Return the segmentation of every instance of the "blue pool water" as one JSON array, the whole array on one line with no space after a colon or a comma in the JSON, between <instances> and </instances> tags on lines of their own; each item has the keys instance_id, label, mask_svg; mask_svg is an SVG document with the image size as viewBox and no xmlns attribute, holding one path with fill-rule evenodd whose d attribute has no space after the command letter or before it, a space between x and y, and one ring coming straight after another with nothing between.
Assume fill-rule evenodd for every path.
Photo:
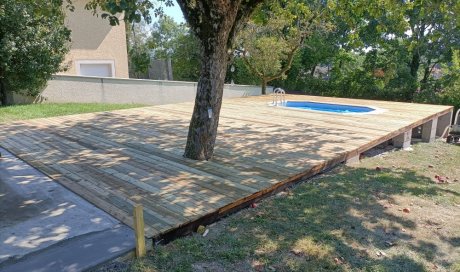
<instances>
[{"instance_id":1,"label":"blue pool water","mask_svg":"<svg viewBox=\"0 0 460 272\"><path fill-rule=\"evenodd\" d=\"M376 110L369 107L362 106L344 105L340 104L322 103L318 102L300 101L288 101L283 105L286 107L301 109L327 112L340 113L368 113Z\"/></svg>"}]
</instances>

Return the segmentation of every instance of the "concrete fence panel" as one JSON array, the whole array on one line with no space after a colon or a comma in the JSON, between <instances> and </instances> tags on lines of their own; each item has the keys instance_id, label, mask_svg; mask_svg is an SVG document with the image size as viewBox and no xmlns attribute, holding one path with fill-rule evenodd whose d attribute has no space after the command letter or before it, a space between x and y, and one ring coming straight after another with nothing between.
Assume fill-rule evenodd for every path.
<instances>
[{"instance_id":1,"label":"concrete fence panel","mask_svg":"<svg viewBox=\"0 0 460 272\"><path fill-rule=\"evenodd\" d=\"M169 81L107 78L58 75L48 82L48 86L43 90L38 98L32 99L25 99L22 97L14 96L13 103L22 103L30 101L54 103L109 103L114 104L127 103L131 103L151 105L158 105L194 101L197 87L197 82ZM224 88L224 98L239 97L261 95L261 89L259 86L243 85L234 85L226 84ZM267 92L271 92L273 88L268 88Z\"/></svg>"}]
</instances>

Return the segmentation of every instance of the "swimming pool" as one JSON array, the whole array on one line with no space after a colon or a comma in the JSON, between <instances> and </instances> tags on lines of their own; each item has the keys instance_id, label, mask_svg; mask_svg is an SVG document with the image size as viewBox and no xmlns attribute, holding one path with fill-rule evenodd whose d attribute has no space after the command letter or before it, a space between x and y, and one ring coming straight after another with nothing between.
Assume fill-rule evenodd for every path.
<instances>
[{"instance_id":1,"label":"swimming pool","mask_svg":"<svg viewBox=\"0 0 460 272\"><path fill-rule=\"evenodd\" d=\"M337 113L359 113L363 114L368 113L375 113L378 109L364 106L347 105L341 104L323 103L319 102L303 101L286 101L282 106L290 108L306 110L310 110L326 112Z\"/></svg>"}]
</instances>

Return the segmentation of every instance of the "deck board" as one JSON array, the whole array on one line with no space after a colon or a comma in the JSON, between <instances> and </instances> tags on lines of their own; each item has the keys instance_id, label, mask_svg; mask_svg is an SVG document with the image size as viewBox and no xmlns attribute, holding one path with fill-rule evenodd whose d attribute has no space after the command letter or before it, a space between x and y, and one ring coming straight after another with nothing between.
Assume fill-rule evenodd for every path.
<instances>
[{"instance_id":1,"label":"deck board","mask_svg":"<svg viewBox=\"0 0 460 272\"><path fill-rule=\"evenodd\" d=\"M132 209L134 204L141 203L145 208L146 236L156 237L213 213L224 214L243 203L248 202L302 177L312 175L351 156L364 151L405 131L452 110L452 107L406 103L290 95L287 100L310 101L373 106L385 111L374 115L344 115L296 110L267 106L272 97L266 96L230 99L224 100L220 116L220 123L214 159L210 161L200 162L187 159L182 156L194 103L184 103L120 110L111 112L93 113L20 121L2 125L0 132L0 145L70 189L132 227Z\"/></svg>"}]
</instances>

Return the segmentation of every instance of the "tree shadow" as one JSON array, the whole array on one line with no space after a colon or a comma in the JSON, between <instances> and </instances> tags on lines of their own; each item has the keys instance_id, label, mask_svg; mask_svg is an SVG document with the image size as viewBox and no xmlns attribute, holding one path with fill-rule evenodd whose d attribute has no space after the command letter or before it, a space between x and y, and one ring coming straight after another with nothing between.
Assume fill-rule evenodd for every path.
<instances>
[{"instance_id":1,"label":"tree shadow","mask_svg":"<svg viewBox=\"0 0 460 272\"><path fill-rule=\"evenodd\" d=\"M426 271L425 263L433 263L446 266L452 265L444 260L448 253L441 250L437 245L414 234L419 227L418 223L396 208L396 196L402 195L432 197L445 194L445 190L434 186L431 180L410 170L400 170L396 172L389 170L378 172L369 169L344 167L339 173L303 184L294 189L292 196L276 197L260 204L258 208L247 210L224 223L226 231L233 229L237 240L252 242L242 242L253 258L267 260L267 267L272 266L282 271L290 267L300 271L312 270L317 271L322 269L344 271L350 269L366 269L388 271ZM444 239L455 248L458 236ZM305 240L312 243L295 251L298 244L305 244ZM273 250L265 250L268 244L272 244ZM388 204L393 202L394 206L389 208ZM414 259L413 252L418 256ZM408 249L413 253L404 251Z\"/></svg>"}]
</instances>

